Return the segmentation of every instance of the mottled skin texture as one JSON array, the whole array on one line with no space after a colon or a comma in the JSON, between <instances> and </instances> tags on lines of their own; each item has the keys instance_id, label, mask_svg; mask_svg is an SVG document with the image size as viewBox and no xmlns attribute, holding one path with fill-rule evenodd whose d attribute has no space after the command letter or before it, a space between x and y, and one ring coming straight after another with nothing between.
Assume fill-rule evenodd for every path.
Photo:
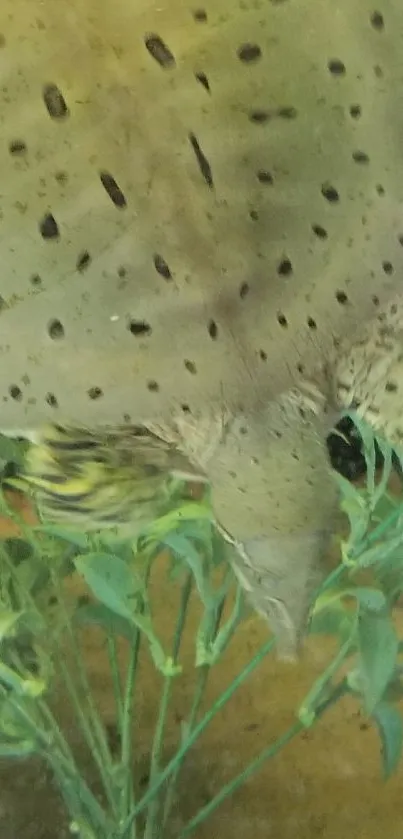
<instances>
[{"instance_id":1,"label":"mottled skin texture","mask_svg":"<svg viewBox=\"0 0 403 839\"><path fill-rule=\"evenodd\" d=\"M334 404L337 409L353 409L372 426L375 431L385 437L392 445L401 446L403 442L403 298L395 298L362 330L355 341L346 340L337 347L327 366L327 370Z\"/></svg>"}]
</instances>

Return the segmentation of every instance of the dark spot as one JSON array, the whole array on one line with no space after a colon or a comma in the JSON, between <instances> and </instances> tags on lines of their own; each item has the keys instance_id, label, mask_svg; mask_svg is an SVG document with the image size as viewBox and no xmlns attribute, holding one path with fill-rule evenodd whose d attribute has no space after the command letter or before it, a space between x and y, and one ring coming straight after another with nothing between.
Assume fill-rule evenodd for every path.
<instances>
[{"instance_id":1,"label":"dark spot","mask_svg":"<svg viewBox=\"0 0 403 839\"><path fill-rule=\"evenodd\" d=\"M321 190L323 197L330 203L335 203L339 202L339 194L335 187L328 183L322 184Z\"/></svg>"},{"instance_id":2,"label":"dark spot","mask_svg":"<svg viewBox=\"0 0 403 839\"><path fill-rule=\"evenodd\" d=\"M239 295L241 299L245 299L245 298L248 294L250 290L250 286L247 282L243 282L245 283L242 283L239 289Z\"/></svg>"},{"instance_id":3,"label":"dark spot","mask_svg":"<svg viewBox=\"0 0 403 839\"><path fill-rule=\"evenodd\" d=\"M256 61L260 58L262 53L260 47L256 44L249 43L245 43L240 46L237 51L238 58L245 63L251 63Z\"/></svg>"},{"instance_id":4,"label":"dark spot","mask_svg":"<svg viewBox=\"0 0 403 839\"><path fill-rule=\"evenodd\" d=\"M260 349L259 352L260 359L263 361L266 361L267 359L267 353L262 349Z\"/></svg>"},{"instance_id":5,"label":"dark spot","mask_svg":"<svg viewBox=\"0 0 403 839\"><path fill-rule=\"evenodd\" d=\"M206 157L201 149L200 145L196 137L192 132L188 135L192 147L195 154L198 165L201 173L207 185L212 189L214 185L212 171L211 167Z\"/></svg>"},{"instance_id":6,"label":"dark spot","mask_svg":"<svg viewBox=\"0 0 403 839\"><path fill-rule=\"evenodd\" d=\"M374 73L377 78L383 78L384 74L384 72L381 66L379 65L375 65L374 68Z\"/></svg>"},{"instance_id":7,"label":"dark spot","mask_svg":"<svg viewBox=\"0 0 403 839\"><path fill-rule=\"evenodd\" d=\"M385 391L389 393L395 393L398 391L398 387L396 383L394 382L388 381L385 386Z\"/></svg>"},{"instance_id":8,"label":"dark spot","mask_svg":"<svg viewBox=\"0 0 403 839\"><path fill-rule=\"evenodd\" d=\"M403 234L400 234L398 237L398 241L401 246L403 246Z\"/></svg>"},{"instance_id":9,"label":"dark spot","mask_svg":"<svg viewBox=\"0 0 403 839\"><path fill-rule=\"evenodd\" d=\"M56 319L52 319L49 323L47 329L49 335L52 340L59 340L65 338L65 331L63 325L60 320Z\"/></svg>"},{"instance_id":10,"label":"dark spot","mask_svg":"<svg viewBox=\"0 0 403 839\"><path fill-rule=\"evenodd\" d=\"M267 122L271 119L271 115L269 111L258 109L250 111L248 117L251 122L257 124L263 124Z\"/></svg>"},{"instance_id":11,"label":"dark spot","mask_svg":"<svg viewBox=\"0 0 403 839\"><path fill-rule=\"evenodd\" d=\"M389 261L383 261L382 266L383 270L386 275L390 275L394 273L394 268L391 262Z\"/></svg>"},{"instance_id":12,"label":"dark spot","mask_svg":"<svg viewBox=\"0 0 403 839\"><path fill-rule=\"evenodd\" d=\"M277 320L279 324L282 328L286 328L288 327L288 323L287 319L283 313L282 312L278 312L277 315Z\"/></svg>"},{"instance_id":13,"label":"dark spot","mask_svg":"<svg viewBox=\"0 0 403 839\"><path fill-rule=\"evenodd\" d=\"M22 391L21 390L16 384L10 386L8 391L11 398L16 401L21 401L23 397Z\"/></svg>"},{"instance_id":14,"label":"dark spot","mask_svg":"<svg viewBox=\"0 0 403 839\"><path fill-rule=\"evenodd\" d=\"M125 208L127 205L126 199L123 193L115 180L112 175L108 172L102 171L99 176L102 184L104 188L111 200L114 205L119 208Z\"/></svg>"},{"instance_id":15,"label":"dark spot","mask_svg":"<svg viewBox=\"0 0 403 839\"><path fill-rule=\"evenodd\" d=\"M11 155L18 156L24 155L27 151L27 147L25 141L18 139L9 142L9 151Z\"/></svg>"},{"instance_id":16,"label":"dark spot","mask_svg":"<svg viewBox=\"0 0 403 839\"><path fill-rule=\"evenodd\" d=\"M304 366L302 363L298 363L297 366L297 370L300 375L304 375L305 369L304 371Z\"/></svg>"},{"instance_id":17,"label":"dark spot","mask_svg":"<svg viewBox=\"0 0 403 839\"><path fill-rule=\"evenodd\" d=\"M210 320L208 324L208 332L211 338L214 340L217 338L218 334L218 328L216 323L214 320Z\"/></svg>"},{"instance_id":18,"label":"dark spot","mask_svg":"<svg viewBox=\"0 0 403 839\"><path fill-rule=\"evenodd\" d=\"M328 68L330 73L335 76L344 76L346 73L346 68L344 64L341 60L337 59L331 59L328 63Z\"/></svg>"},{"instance_id":19,"label":"dark spot","mask_svg":"<svg viewBox=\"0 0 403 839\"><path fill-rule=\"evenodd\" d=\"M246 436L248 434L248 430L247 427L243 426L242 425L239 429L240 434L244 436Z\"/></svg>"},{"instance_id":20,"label":"dark spot","mask_svg":"<svg viewBox=\"0 0 403 839\"><path fill-rule=\"evenodd\" d=\"M125 423L130 423L131 421L131 416L129 414L125 413L124 415L123 413L123 419Z\"/></svg>"},{"instance_id":21,"label":"dark spot","mask_svg":"<svg viewBox=\"0 0 403 839\"><path fill-rule=\"evenodd\" d=\"M335 296L338 303L342 305L344 305L348 303L348 298L347 294L343 291L337 291Z\"/></svg>"},{"instance_id":22,"label":"dark spot","mask_svg":"<svg viewBox=\"0 0 403 839\"><path fill-rule=\"evenodd\" d=\"M46 240L59 239L60 235L58 225L54 217L51 213L47 213L39 223L39 228L42 238Z\"/></svg>"},{"instance_id":23,"label":"dark spot","mask_svg":"<svg viewBox=\"0 0 403 839\"><path fill-rule=\"evenodd\" d=\"M70 113L63 95L56 84L48 84L43 87L43 99L48 112L52 119L61 119L66 118Z\"/></svg>"},{"instance_id":24,"label":"dark spot","mask_svg":"<svg viewBox=\"0 0 403 839\"><path fill-rule=\"evenodd\" d=\"M5 299L0 295L0 312L3 311L8 308L8 305Z\"/></svg>"},{"instance_id":25,"label":"dark spot","mask_svg":"<svg viewBox=\"0 0 403 839\"><path fill-rule=\"evenodd\" d=\"M166 280L172 280L172 276L171 272L167 263L161 255L155 254L153 258L156 271Z\"/></svg>"},{"instance_id":26,"label":"dark spot","mask_svg":"<svg viewBox=\"0 0 403 839\"><path fill-rule=\"evenodd\" d=\"M210 93L210 86L207 75L205 73L201 72L196 72L195 75L196 80L204 87L206 91Z\"/></svg>"},{"instance_id":27,"label":"dark spot","mask_svg":"<svg viewBox=\"0 0 403 839\"><path fill-rule=\"evenodd\" d=\"M328 238L328 234L325 228L320 225L316 224L312 225L312 230L315 235L319 238L323 240Z\"/></svg>"},{"instance_id":28,"label":"dark spot","mask_svg":"<svg viewBox=\"0 0 403 839\"><path fill-rule=\"evenodd\" d=\"M159 65L165 69L169 69L174 67L176 63L173 55L163 40L157 34L149 34L145 36L144 40L146 48L151 56Z\"/></svg>"},{"instance_id":29,"label":"dark spot","mask_svg":"<svg viewBox=\"0 0 403 839\"><path fill-rule=\"evenodd\" d=\"M159 391L159 387L158 383L154 380L149 380L147 383L147 389L151 392L157 392Z\"/></svg>"},{"instance_id":30,"label":"dark spot","mask_svg":"<svg viewBox=\"0 0 403 839\"><path fill-rule=\"evenodd\" d=\"M198 9L197 9L192 12L194 20L199 23L202 23L207 22L208 17L205 9L200 8Z\"/></svg>"},{"instance_id":31,"label":"dark spot","mask_svg":"<svg viewBox=\"0 0 403 839\"><path fill-rule=\"evenodd\" d=\"M79 272L84 272L89 266L91 262L91 257L88 251L84 251L77 257L76 267Z\"/></svg>"},{"instance_id":32,"label":"dark spot","mask_svg":"<svg viewBox=\"0 0 403 839\"><path fill-rule=\"evenodd\" d=\"M336 429L339 433L338 435L333 432L329 434L326 441L330 462L333 468L349 480L356 480L366 474L366 465L362 439L355 425L349 417L344 417L336 424ZM382 457L376 444L376 463L377 467L382 466Z\"/></svg>"},{"instance_id":33,"label":"dark spot","mask_svg":"<svg viewBox=\"0 0 403 839\"><path fill-rule=\"evenodd\" d=\"M47 404L51 407L56 408L58 407L58 401L54 393L50 392L46 394L45 400Z\"/></svg>"},{"instance_id":34,"label":"dark spot","mask_svg":"<svg viewBox=\"0 0 403 839\"><path fill-rule=\"evenodd\" d=\"M374 11L371 16L370 19L371 24L374 29L378 31L383 31L385 26L384 21L383 15L378 11Z\"/></svg>"},{"instance_id":35,"label":"dark spot","mask_svg":"<svg viewBox=\"0 0 403 839\"><path fill-rule=\"evenodd\" d=\"M365 164L369 163L369 157L365 152L357 150L353 152L352 157L355 162L361 164Z\"/></svg>"},{"instance_id":36,"label":"dark spot","mask_svg":"<svg viewBox=\"0 0 403 839\"><path fill-rule=\"evenodd\" d=\"M187 403L183 403L181 406L181 411L182 409L183 413L191 413L191 411L190 407Z\"/></svg>"},{"instance_id":37,"label":"dark spot","mask_svg":"<svg viewBox=\"0 0 403 839\"><path fill-rule=\"evenodd\" d=\"M42 285L42 281L41 277L37 274L33 274L32 276L31 274L30 280L29 280L32 286L37 287L41 286Z\"/></svg>"},{"instance_id":38,"label":"dark spot","mask_svg":"<svg viewBox=\"0 0 403 839\"><path fill-rule=\"evenodd\" d=\"M250 217L252 221L258 221L259 219L259 215L257 211L253 209L249 213L249 217Z\"/></svg>"},{"instance_id":39,"label":"dark spot","mask_svg":"<svg viewBox=\"0 0 403 839\"><path fill-rule=\"evenodd\" d=\"M353 119L358 119L361 117L362 113L362 109L360 105L358 104L354 104L350 106L349 111L350 114Z\"/></svg>"},{"instance_id":40,"label":"dark spot","mask_svg":"<svg viewBox=\"0 0 403 839\"><path fill-rule=\"evenodd\" d=\"M125 266L119 266L117 273L119 278L122 279L124 279L127 275L127 270Z\"/></svg>"},{"instance_id":41,"label":"dark spot","mask_svg":"<svg viewBox=\"0 0 403 839\"><path fill-rule=\"evenodd\" d=\"M136 336L140 336L151 335L152 329L149 323L145 321L132 319L128 324L128 328L131 333Z\"/></svg>"},{"instance_id":42,"label":"dark spot","mask_svg":"<svg viewBox=\"0 0 403 839\"><path fill-rule=\"evenodd\" d=\"M289 276L293 273L293 269L291 261L286 257L282 259L277 268L277 273L281 276Z\"/></svg>"},{"instance_id":43,"label":"dark spot","mask_svg":"<svg viewBox=\"0 0 403 839\"><path fill-rule=\"evenodd\" d=\"M64 185L67 183L68 179L68 174L64 171L57 171L54 176L56 180L59 184Z\"/></svg>"},{"instance_id":44,"label":"dark spot","mask_svg":"<svg viewBox=\"0 0 403 839\"><path fill-rule=\"evenodd\" d=\"M277 116L284 119L291 120L296 118L298 113L296 108L292 106L284 106L286 107L282 107L277 110Z\"/></svg>"},{"instance_id":45,"label":"dark spot","mask_svg":"<svg viewBox=\"0 0 403 839\"><path fill-rule=\"evenodd\" d=\"M97 400L103 396L103 392L102 389L96 386L92 386L88 391L88 397L92 400Z\"/></svg>"},{"instance_id":46,"label":"dark spot","mask_svg":"<svg viewBox=\"0 0 403 839\"><path fill-rule=\"evenodd\" d=\"M185 358L184 363L185 367L188 371L189 372L194 375L197 373L197 369L195 363Z\"/></svg>"},{"instance_id":47,"label":"dark spot","mask_svg":"<svg viewBox=\"0 0 403 839\"><path fill-rule=\"evenodd\" d=\"M309 329L314 330L318 329L317 328L317 326L316 322L313 318L309 317L308 316L307 322Z\"/></svg>"},{"instance_id":48,"label":"dark spot","mask_svg":"<svg viewBox=\"0 0 403 839\"><path fill-rule=\"evenodd\" d=\"M380 197L385 195L385 189L381 184L377 184L376 187L376 191Z\"/></svg>"},{"instance_id":49,"label":"dark spot","mask_svg":"<svg viewBox=\"0 0 403 839\"><path fill-rule=\"evenodd\" d=\"M258 181L263 184L268 185L272 185L274 180L272 175L268 170L260 169L256 174Z\"/></svg>"},{"instance_id":50,"label":"dark spot","mask_svg":"<svg viewBox=\"0 0 403 839\"><path fill-rule=\"evenodd\" d=\"M380 305L380 301L378 296L376 295L372 295L372 302L375 306L379 306Z\"/></svg>"}]
</instances>

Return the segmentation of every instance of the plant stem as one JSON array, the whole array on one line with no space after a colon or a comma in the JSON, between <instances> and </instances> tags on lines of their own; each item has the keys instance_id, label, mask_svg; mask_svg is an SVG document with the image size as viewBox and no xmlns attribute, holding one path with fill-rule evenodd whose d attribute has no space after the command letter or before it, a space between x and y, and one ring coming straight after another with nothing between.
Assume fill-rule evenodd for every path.
<instances>
[{"instance_id":1,"label":"plant stem","mask_svg":"<svg viewBox=\"0 0 403 839\"><path fill-rule=\"evenodd\" d=\"M188 823L178 836L177 839L184 839L199 825L214 812L224 799L231 795L253 775L261 766L265 761L273 757L285 746L305 728L300 721L296 721L282 736L278 738L274 744L262 751L258 757L250 763L246 770L240 773L231 781L225 785L220 791L209 803L199 810L195 817Z\"/></svg>"},{"instance_id":2,"label":"plant stem","mask_svg":"<svg viewBox=\"0 0 403 839\"><path fill-rule=\"evenodd\" d=\"M208 664L200 668L194 697L188 721L185 723L187 736L192 731L196 720L203 697L209 674L210 668ZM168 821L172 807L174 795L185 755L184 755L169 778L163 811L162 822L162 832Z\"/></svg>"},{"instance_id":3,"label":"plant stem","mask_svg":"<svg viewBox=\"0 0 403 839\"><path fill-rule=\"evenodd\" d=\"M105 730L101 721L93 699L91 689L77 638L65 605L63 593L58 576L52 571L52 580L61 609L63 613L65 624L70 640L70 645L81 689L82 697L79 696L68 669L63 660L59 660L59 666L83 732L97 766L109 803L116 818L118 818L118 805L115 798L112 780L113 774L113 765ZM87 714L83 711L81 699L86 702Z\"/></svg>"},{"instance_id":4,"label":"plant stem","mask_svg":"<svg viewBox=\"0 0 403 839\"><path fill-rule=\"evenodd\" d=\"M189 717L186 723L186 737L193 730L199 711L210 671L210 665L207 664L200 667L191 709ZM172 807L174 795L185 756L178 763L168 780L167 788L163 810L162 821L162 831L164 831L169 818ZM226 598L226 594L224 594L216 610L209 640L209 643L216 637L222 617L225 602Z\"/></svg>"},{"instance_id":5,"label":"plant stem","mask_svg":"<svg viewBox=\"0 0 403 839\"><path fill-rule=\"evenodd\" d=\"M165 675L157 722L153 743L151 757L149 787L151 790L158 776L161 750L163 742L167 714L172 691L174 675ZM173 666L177 663L192 587L192 573L188 572L182 588L181 599L173 643L172 656ZM148 809L147 820L143 839L154 839L156 821L160 805L159 796L155 795Z\"/></svg>"},{"instance_id":6,"label":"plant stem","mask_svg":"<svg viewBox=\"0 0 403 839\"><path fill-rule=\"evenodd\" d=\"M205 715L186 740L173 758L160 774L153 788L148 790L131 813L123 826L120 839L126 839L129 830L133 820L147 805L161 787L176 768L177 765L202 733L214 717L226 704L238 688L249 676L258 665L273 648L276 640L272 638L263 645L259 651L215 702L212 707Z\"/></svg>"},{"instance_id":7,"label":"plant stem","mask_svg":"<svg viewBox=\"0 0 403 839\"><path fill-rule=\"evenodd\" d=\"M92 818L94 826L101 827L105 824L105 816L102 809L81 777L69 748L50 711L44 702L40 701L39 706L43 716L50 722L51 735L39 726L19 700L9 694L10 702L18 715L25 723L38 743L42 757L48 762L59 779L59 784L62 794L67 794L71 807L75 801L72 816L82 814L82 805L84 804Z\"/></svg>"},{"instance_id":8,"label":"plant stem","mask_svg":"<svg viewBox=\"0 0 403 839\"><path fill-rule=\"evenodd\" d=\"M110 669L111 673L116 707L116 713L119 725L121 731L123 710L123 695L122 684L119 669L117 650L116 638L112 633L108 632L107 637L107 645Z\"/></svg>"},{"instance_id":9,"label":"plant stem","mask_svg":"<svg viewBox=\"0 0 403 839\"><path fill-rule=\"evenodd\" d=\"M134 641L131 647L127 671L125 688L123 701L122 722L120 734L121 738L121 764L123 772L123 787L121 792L120 805L120 822L127 818L128 814L134 803L133 792L133 781L131 769L131 762L133 745L132 736L132 711L138 660L141 641L141 634L139 629L136 629ZM136 838L136 823L134 819L132 827L132 839Z\"/></svg>"},{"instance_id":10,"label":"plant stem","mask_svg":"<svg viewBox=\"0 0 403 839\"><path fill-rule=\"evenodd\" d=\"M78 778L78 785L80 790L80 794L79 798L84 800L89 810L94 813L98 821L104 824L105 818L104 812L91 792L84 779L80 775L75 761L70 748L53 715L46 703L42 700L39 705L40 711L47 721L52 734L53 739L59 744L59 748L63 758L63 766L68 768L68 773L74 780L75 783Z\"/></svg>"},{"instance_id":11,"label":"plant stem","mask_svg":"<svg viewBox=\"0 0 403 839\"><path fill-rule=\"evenodd\" d=\"M125 822L135 803L134 797L132 769L131 765L134 742L132 728L132 716L135 691L138 660L142 639L141 631L136 627L130 650L130 654L127 669L123 701L122 720L120 733L121 741L121 759L120 764L122 769L123 783L120 798L120 814L119 825ZM147 559L144 575L144 585L146 590L151 572L153 558L152 553ZM136 839L137 829L135 818L131 825L131 839ZM144 610L144 602L139 608L141 614Z\"/></svg>"}]
</instances>

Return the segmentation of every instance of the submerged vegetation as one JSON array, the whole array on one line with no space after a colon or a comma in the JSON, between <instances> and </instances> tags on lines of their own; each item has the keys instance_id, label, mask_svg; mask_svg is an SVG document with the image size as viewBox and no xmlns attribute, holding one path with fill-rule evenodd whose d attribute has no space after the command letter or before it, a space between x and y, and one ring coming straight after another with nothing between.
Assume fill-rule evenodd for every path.
<instances>
[{"instance_id":1,"label":"submerged vegetation","mask_svg":"<svg viewBox=\"0 0 403 839\"><path fill-rule=\"evenodd\" d=\"M0 757L10 759L40 756L50 768L65 803L71 832L83 839L154 839L172 835L172 816L184 762L197 739L265 657L275 652L275 638L269 638L210 707L205 709L205 690L207 682L250 611L228 561L228 548L214 530L207 499L196 501L184 496L174 509L133 542L116 534L86 533L39 523L29 527L2 495L2 513L15 521L19 537L0 541L1 587L0 616ZM403 721L398 703L403 693L401 653L403 645L396 632L393 612L403 592L403 501L389 492L393 451L357 420L367 468L366 481L358 488L335 472L348 529L339 543L340 560L321 586L312 605L310 632L334 636L337 650L295 711L295 722L272 743L262 744L262 751L174 834L180 839L192 835L198 826L267 761L307 728L319 723L328 708L347 694L354 697L362 711L380 732L384 778L398 766L403 740ZM145 647L161 680L159 709L149 755L146 786L139 775L136 745L140 723L136 711L136 700L142 689L139 655ZM114 743L108 725L95 703L81 640L94 625L103 634L109 662L109 676L115 699ZM182 658L182 640L191 633L193 649L193 694L175 750L167 752L170 707L177 682L188 665ZM160 632L152 575L161 552L166 555L166 585L175 589L178 605L175 624L168 639ZM54 698L55 692L61 692L74 711L75 725L92 756L92 771L84 770L58 718ZM87 586L87 596L76 598L70 582L78 574ZM0 455L7 462L20 455L6 439ZM197 625L187 623L190 604L198 599ZM383 457L383 468L379 471L379 450Z\"/></svg>"}]
</instances>

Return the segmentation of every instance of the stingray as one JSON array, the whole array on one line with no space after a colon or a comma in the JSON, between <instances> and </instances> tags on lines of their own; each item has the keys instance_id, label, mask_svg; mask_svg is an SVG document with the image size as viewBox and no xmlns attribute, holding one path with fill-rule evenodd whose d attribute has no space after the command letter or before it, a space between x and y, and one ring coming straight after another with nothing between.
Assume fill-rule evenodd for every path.
<instances>
[{"instance_id":1,"label":"stingray","mask_svg":"<svg viewBox=\"0 0 403 839\"><path fill-rule=\"evenodd\" d=\"M0 16L0 116L2 120L0 218L2 268L0 284L0 426L4 433L28 435L49 418L93 426L133 422L180 433L183 447L204 467L210 481L217 524L236 547L235 568L259 610L269 618L285 649L295 648L334 524L338 497L326 453L326 435L345 404L334 383L334 347L353 338L400 289L403 251L401 136L401 97L403 10L398 0L384 2L377 12L366 0L330 2L319 0L215 0L199 6L186 0L121 2L93 0L43 0L39 8L29 0L3 0ZM315 382L308 391L302 380Z\"/></svg>"}]
</instances>

